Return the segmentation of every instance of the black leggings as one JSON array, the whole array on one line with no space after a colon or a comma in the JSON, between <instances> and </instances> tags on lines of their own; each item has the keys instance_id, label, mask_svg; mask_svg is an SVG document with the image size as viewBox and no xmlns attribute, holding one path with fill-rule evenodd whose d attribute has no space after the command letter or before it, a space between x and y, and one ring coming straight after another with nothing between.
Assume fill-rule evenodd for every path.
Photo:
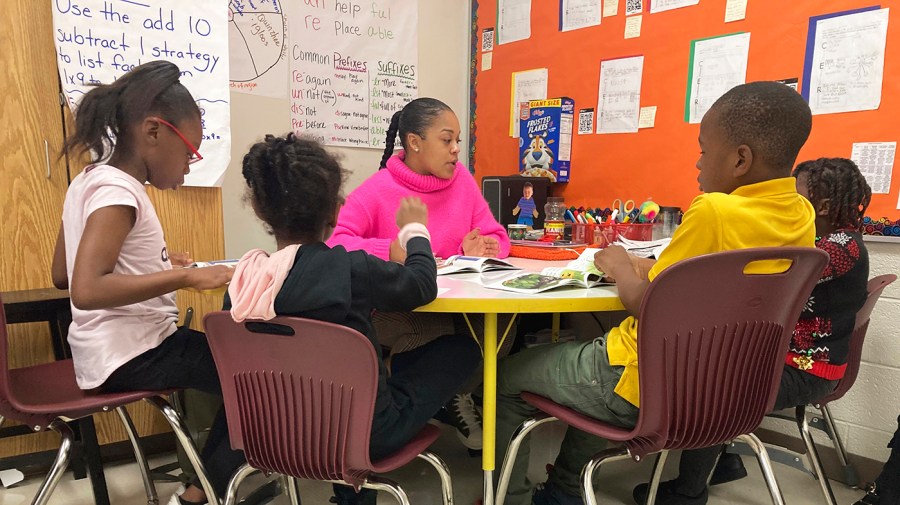
<instances>
[{"instance_id":1,"label":"black leggings","mask_svg":"<svg viewBox=\"0 0 900 505\"><path fill-rule=\"evenodd\" d=\"M216 367L205 334L185 327L179 327L177 331L164 340L160 345L132 359L113 372L100 388L106 392L120 392L140 390L163 390L173 388L190 388L217 395L222 394ZM246 461L242 451L232 449L229 441L226 417L223 406L217 414L201 454L201 459L212 484L219 496L223 498L231 475ZM195 479L193 484L199 486L199 480Z\"/></svg>"}]
</instances>

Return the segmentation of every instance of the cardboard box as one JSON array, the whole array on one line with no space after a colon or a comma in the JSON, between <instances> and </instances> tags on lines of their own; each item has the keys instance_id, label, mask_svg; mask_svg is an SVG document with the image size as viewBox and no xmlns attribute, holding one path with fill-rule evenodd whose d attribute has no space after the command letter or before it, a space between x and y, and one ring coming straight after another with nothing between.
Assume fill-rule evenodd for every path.
<instances>
[{"instance_id":1,"label":"cardboard box","mask_svg":"<svg viewBox=\"0 0 900 505\"><path fill-rule=\"evenodd\" d=\"M566 97L551 99L530 101L527 107L523 104L519 114L520 124L519 157L521 175L528 176L546 177L555 182L568 182L571 168L570 163L575 110L573 100Z\"/></svg>"}]
</instances>

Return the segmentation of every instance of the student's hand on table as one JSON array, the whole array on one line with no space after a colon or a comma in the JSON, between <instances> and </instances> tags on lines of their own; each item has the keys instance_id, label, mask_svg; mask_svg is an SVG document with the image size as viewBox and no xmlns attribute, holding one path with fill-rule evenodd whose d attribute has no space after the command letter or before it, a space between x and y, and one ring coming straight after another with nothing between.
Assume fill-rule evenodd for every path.
<instances>
[{"instance_id":1,"label":"student's hand on table","mask_svg":"<svg viewBox=\"0 0 900 505\"><path fill-rule=\"evenodd\" d=\"M173 267L186 267L191 265L194 261L189 252L170 252L168 255L171 263Z\"/></svg>"},{"instance_id":2,"label":"student's hand on table","mask_svg":"<svg viewBox=\"0 0 900 505\"><path fill-rule=\"evenodd\" d=\"M613 245L600 250L594 255L594 265L601 271L606 274L606 279L610 281L615 282L616 275L621 272L624 267L637 273L628 253L620 246Z\"/></svg>"},{"instance_id":3,"label":"student's hand on table","mask_svg":"<svg viewBox=\"0 0 900 505\"><path fill-rule=\"evenodd\" d=\"M234 268L223 265L214 265L209 267L188 269L189 279L189 287L199 290L210 290L222 287L231 281L234 272Z\"/></svg>"},{"instance_id":4,"label":"student's hand on table","mask_svg":"<svg viewBox=\"0 0 900 505\"><path fill-rule=\"evenodd\" d=\"M402 199L395 216L397 226L401 229L406 225L412 223L420 223L427 226L428 216L428 208L419 197L407 197Z\"/></svg>"},{"instance_id":5,"label":"student's hand on table","mask_svg":"<svg viewBox=\"0 0 900 505\"><path fill-rule=\"evenodd\" d=\"M403 264L406 260L407 254L400 244L398 239L394 239L390 244L389 256L389 260L395 262Z\"/></svg>"},{"instance_id":6,"label":"student's hand on table","mask_svg":"<svg viewBox=\"0 0 900 505\"><path fill-rule=\"evenodd\" d=\"M463 238L462 245L463 253L468 256L495 257L499 254L499 240L495 237L480 235L480 228L476 228L471 231Z\"/></svg>"}]
</instances>

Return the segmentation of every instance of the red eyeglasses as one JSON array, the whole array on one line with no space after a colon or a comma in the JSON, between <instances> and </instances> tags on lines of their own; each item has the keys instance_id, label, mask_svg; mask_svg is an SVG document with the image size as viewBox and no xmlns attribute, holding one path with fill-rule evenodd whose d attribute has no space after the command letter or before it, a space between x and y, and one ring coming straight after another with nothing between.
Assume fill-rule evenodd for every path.
<instances>
[{"instance_id":1,"label":"red eyeglasses","mask_svg":"<svg viewBox=\"0 0 900 505\"><path fill-rule=\"evenodd\" d=\"M193 145L185 137L174 125L158 117L154 119L170 128L184 143L192 152L192 154L188 161L189 165L200 161L204 158Z\"/></svg>"}]
</instances>

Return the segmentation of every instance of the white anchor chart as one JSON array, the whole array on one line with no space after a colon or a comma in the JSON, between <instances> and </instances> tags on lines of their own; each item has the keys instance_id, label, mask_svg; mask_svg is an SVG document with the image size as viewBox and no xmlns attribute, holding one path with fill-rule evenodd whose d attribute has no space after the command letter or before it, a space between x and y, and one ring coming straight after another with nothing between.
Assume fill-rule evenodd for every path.
<instances>
[{"instance_id":1,"label":"white anchor chart","mask_svg":"<svg viewBox=\"0 0 900 505\"><path fill-rule=\"evenodd\" d=\"M264 96L287 97L287 28L286 19L278 0L231 0L229 4L228 25L231 72L230 73L231 89L238 92Z\"/></svg>"}]
</instances>

